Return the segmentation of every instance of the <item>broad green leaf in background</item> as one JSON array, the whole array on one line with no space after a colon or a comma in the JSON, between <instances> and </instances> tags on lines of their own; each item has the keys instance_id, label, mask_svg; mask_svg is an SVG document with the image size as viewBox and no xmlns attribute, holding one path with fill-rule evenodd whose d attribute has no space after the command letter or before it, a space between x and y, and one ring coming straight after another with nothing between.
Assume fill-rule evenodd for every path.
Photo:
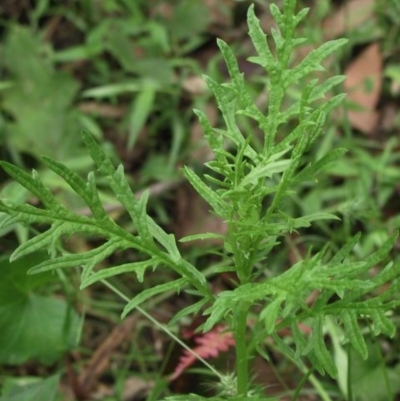
<instances>
[{"instance_id":1,"label":"broad green leaf in background","mask_svg":"<svg viewBox=\"0 0 400 401\"><path fill-rule=\"evenodd\" d=\"M9 255L4 256L0 260L0 363L11 364L19 364L34 359L46 364L56 361L68 349L72 348L76 342L78 330L78 315L70 308L64 300L51 296L41 295L37 292L37 288L42 288L54 279L51 273L30 276L26 275L28 269L46 259L45 253L35 253L12 263L8 262Z\"/></svg>"},{"instance_id":2,"label":"broad green leaf in background","mask_svg":"<svg viewBox=\"0 0 400 401\"><path fill-rule=\"evenodd\" d=\"M358 353L351 349L351 365L350 363L352 389L354 399L365 401L385 401L393 399L393 395L400 391L400 363L392 367L388 367L382 356L378 344L373 344L369 341L368 346L368 359L364 360Z\"/></svg>"},{"instance_id":3,"label":"broad green leaf in background","mask_svg":"<svg viewBox=\"0 0 400 401\"><path fill-rule=\"evenodd\" d=\"M59 160L65 161L71 155L76 156L76 150L81 142L79 134L78 112L72 110L72 103L79 87L78 83L67 73L55 71L51 63L46 58L44 53L45 49L39 39L29 29L17 27L10 32L4 47L4 61L13 84L9 89L3 91L2 108L13 117L13 121L8 123L6 129L6 142L20 151L36 155L45 154Z\"/></svg>"},{"instance_id":4,"label":"broad green leaf in background","mask_svg":"<svg viewBox=\"0 0 400 401\"><path fill-rule=\"evenodd\" d=\"M175 45L179 43L181 46L176 46L176 50L182 52L188 52L192 50L203 40L199 35L204 32L207 26L210 22L210 16L209 7L196 0L189 0L182 2L177 2L173 10L172 18L166 20L166 25L170 35L171 41Z\"/></svg>"},{"instance_id":5,"label":"broad green leaf in background","mask_svg":"<svg viewBox=\"0 0 400 401\"><path fill-rule=\"evenodd\" d=\"M53 401L55 398L59 380L59 376L55 375L47 378L38 380L36 379L30 380L25 384L21 384L24 378L18 380L6 379L3 388L3 394L0 398L0 401ZM9 383L13 387L7 389Z\"/></svg>"}]
</instances>

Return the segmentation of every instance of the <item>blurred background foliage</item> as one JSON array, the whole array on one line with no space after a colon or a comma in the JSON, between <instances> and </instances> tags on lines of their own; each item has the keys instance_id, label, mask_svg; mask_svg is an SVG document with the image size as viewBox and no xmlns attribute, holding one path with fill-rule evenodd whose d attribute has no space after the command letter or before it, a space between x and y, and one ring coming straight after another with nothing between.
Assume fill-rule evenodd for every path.
<instances>
[{"instance_id":1,"label":"blurred background foliage","mask_svg":"<svg viewBox=\"0 0 400 401\"><path fill-rule=\"evenodd\" d=\"M224 234L225 224L208 213L208 208L181 179L180 167L186 163L198 168L213 157L202 139L202 133L192 111L193 107L203 109L215 126L222 126L218 111L201 77L204 73L220 81L228 78L215 44L216 37L220 37L233 47L257 105L264 111L268 102L265 73L246 60L253 52L246 34L245 14L250 2L235 0L1 0L0 5L0 157L29 169L39 170L44 182L71 208L88 213L64 184L41 165L40 156L46 155L64 163L84 176L92 169L92 163L82 144L80 132L84 129L92 133L113 156L116 162L122 162L136 191L149 187L152 195L149 207L154 217L178 237L208 231ZM329 39L343 36L350 39L347 48L327 61L327 74L344 72L347 76L343 89L349 94L344 107L327 122L325 135L309 156L314 161L336 146L348 148L347 154L323 175L319 181L303 187L287 201L287 213L295 216L323 211L337 214L342 221L322 222L289 236L271 257L270 264L264 271L268 275L279 273L305 254L310 243L317 249L329 241L338 248L357 231L363 232L362 242L353 250L356 257L363 258L381 245L400 224L399 202L400 60L400 0L302 0L298 5L310 7L310 14L299 28L299 34L310 41L292 59L296 63L312 48ZM194 375L170 384L162 375L171 372L176 361L174 344L147 321L134 315L134 328L119 320L122 302L104 287L96 286L80 293L75 272L60 272L55 276L24 276L27 268L49 255L38 254L29 260L9 264L8 259L15 244L29 238L33 228L16 226L8 232L1 228L0 293L0 374L3 387L0 400L90 399L95 396L105 400L154 400L171 392L193 391L198 379ZM361 400L390 400L400 389L394 378L399 371L400 343L398 336L372 345L371 357L367 362L354 359L351 363L359 377L353 385ZM271 374L259 380L270 392L289 397L300 374L271 351L275 358L273 368L264 361L256 361L255 374L267 371ZM201 269L220 263L218 242L203 242L184 249L187 257ZM166 322L189 301L181 295L146 306L160 322ZM30 194L1 174L1 196L22 202L38 202ZM131 229L129 221L114 198L105 189L101 194L106 210L127 229ZM334 400L347 399L343 376L336 384L322 378L321 384ZM327 334L334 347L339 367L346 364L338 330L327 327ZM273 23L265 0L256 0L256 8L264 30L269 32ZM93 239L71 238L58 248L73 251L90 249ZM113 284L129 297L139 284L131 277L113 280ZM209 277L216 291L230 287L232 276ZM257 129L239 116L240 128L257 139ZM180 335L187 324L194 330L202 321L184 322L171 329ZM157 274L144 284L150 287L171 278ZM300 96L302 87L293 87L288 95L287 105ZM319 391L309 386L301 399L312 400ZM378 369L385 379L372 384L365 377L374 376ZM119 254L111 257L134 260L137 255ZM230 365L228 354L221 361L222 369ZM90 370L97 364L103 366L88 379ZM289 121L284 136L297 122ZM395 313L391 318L398 326L400 317ZM215 250L215 256L205 255L210 249ZM394 262L398 260L396 248L392 255ZM58 373L63 375L57 390Z\"/></svg>"}]
</instances>

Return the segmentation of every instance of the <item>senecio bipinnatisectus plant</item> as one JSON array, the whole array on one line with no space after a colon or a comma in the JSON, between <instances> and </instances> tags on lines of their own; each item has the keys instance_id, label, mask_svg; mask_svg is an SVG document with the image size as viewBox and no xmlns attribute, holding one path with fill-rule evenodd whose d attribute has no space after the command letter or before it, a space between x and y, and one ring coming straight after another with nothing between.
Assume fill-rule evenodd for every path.
<instances>
[{"instance_id":1,"label":"senecio bipinnatisectus plant","mask_svg":"<svg viewBox=\"0 0 400 401\"><path fill-rule=\"evenodd\" d=\"M66 181L91 209L91 216L80 215L62 205L43 184L35 170L31 176L11 163L1 162L2 169L41 200L41 206L14 203L4 198L0 205L0 211L6 214L3 225L19 223L51 226L19 246L11 256L13 260L46 247L54 257L32 268L30 273L81 266L81 288L123 273L136 273L138 280L143 282L147 268L172 269L179 278L141 291L126 303L122 318L147 300L161 293L173 291L188 291L198 297L198 301L179 312L172 320L177 323L182 317L203 312L208 317L202 329L206 332L223 322L234 335L236 346L236 364L234 373L219 376L222 385L226 384L226 390L213 400L267 400L266 395L256 394L251 388L251 371L248 365L256 352L266 355L265 338L271 338L275 347L304 373L314 371L336 377L337 371L332 355L324 340L324 323L328 317L343 329L345 341L365 358L367 354L365 333L376 336L382 333L393 337L396 328L386 314L398 305L392 296L399 286L400 265L388 264L366 279L361 278L372 268L386 259L396 240L397 234L389 238L380 249L362 261L353 261L350 254L361 235L357 235L330 257L329 244L316 254L310 249L306 257L278 275L269 278L259 273L268 263L268 256L282 238L294 230L311 225L313 220L336 218L324 212L295 218L283 212L282 203L301 183L312 182L325 166L340 157L344 149L335 149L313 163L307 161L305 154L321 134L329 112L343 100L344 94L339 94L321 102L327 92L343 81L344 76L334 76L321 83L316 79L305 79L313 72L323 70L321 63L327 56L346 43L345 39L333 40L312 51L297 65L289 67L292 50L306 40L294 37L295 28L307 14L308 8L295 13L296 0L285 0L282 13L274 3L269 8L278 28L270 30L274 46L272 51L251 5L248 12L249 35L258 55L249 59L267 71L268 110L262 112L252 99L233 52L225 42L219 40L218 45L224 58L230 77L230 83L219 84L209 77L205 79L216 100L225 124L225 129L213 128L202 111L196 110L206 138L216 158L206 164L212 175L199 175L187 166L183 170L184 175L197 192L207 201L213 212L227 223L228 228L226 236L209 233L183 238L183 241L219 237L223 242L223 253L230 267L224 269L237 274L236 288L214 295L204 274L181 256L174 236L165 232L146 212L149 191L137 199L131 189L121 164L116 169L110 158L88 133L83 133L83 139L97 168L85 181L64 165L45 156L42 163ZM104 177L118 200L125 208L135 226L135 232L129 232L120 227L105 211L96 188L96 176ZM77 233L104 238L104 243L96 248L77 254L57 253L56 245L59 239ZM135 249L141 257L140 261L100 269L95 267L117 250ZM254 123L263 134L263 145L257 151L252 137L244 135L238 125L238 115ZM285 96L291 85L305 82L300 99L285 107ZM289 119L295 118L299 124L284 138L281 129ZM168 401L204 399L198 395L170 396ZM290 330L293 342L284 341L279 334L284 327ZM387 282L391 286L384 292L374 291ZM318 294L312 305L306 302L311 293ZM250 336L248 323L251 312L253 329ZM309 333L299 329L304 322L310 329Z\"/></svg>"}]
</instances>

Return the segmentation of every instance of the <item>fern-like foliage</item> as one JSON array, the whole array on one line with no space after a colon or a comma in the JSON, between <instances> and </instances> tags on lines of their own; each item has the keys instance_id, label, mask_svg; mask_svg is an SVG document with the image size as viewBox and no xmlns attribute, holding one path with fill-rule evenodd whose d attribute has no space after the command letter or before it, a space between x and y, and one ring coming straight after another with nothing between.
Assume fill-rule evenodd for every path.
<instances>
[{"instance_id":1,"label":"fern-like foliage","mask_svg":"<svg viewBox=\"0 0 400 401\"><path fill-rule=\"evenodd\" d=\"M325 317L333 316L338 324L342 324L347 341L365 358L367 357L367 348L359 322L361 318L371 328L373 335L384 334L390 336L395 335L395 326L385 313L394 308L400 303L394 296L400 289L400 264L396 265L389 263L377 274L365 280L360 278L378 263L383 260L397 239L397 234L392 237L377 251L361 262L351 261L348 257L353 245L359 240L358 234L328 261L324 261L325 251L321 251L312 257L302 260L280 275L261 283L248 283L234 290L221 292L213 305L207 312L210 316L205 326L206 331L228 314L232 313L240 305L263 305L259 318L258 327L252 340L252 346L256 348L262 343L262 339L272 335L277 347L300 366L305 367L301 359L306 355L320 373L328 372L334 378L337 372L331 355L324 340L323 331ZM276 333L284 327L291 327L294 345L291 349ZM299 329L300 322L305 322L311 327L311 337ZM319 295L312 305L307 305L306 300L315 291ZM390 288L380 294L376 291L385 283L391 283ZM368 294L368 298L364 298Z\"/></svg>"},{"instance_id":2,"label":"fern-like foliage","mask_svg":"<svg viewBox=\"0 0 400 401\"><path fill-rule=\"evenodd\" d=\"M281 31L273 32L277 55L275 59L251 6L248 13L249 34L258 55L249 60L264 67L268 74L267 87L269 99L268 113L262 112L255 104L249 92L233 52L225 42L219 40L218 44L227 66L231 81L220 85L209 77L204 77L215 97L226 126L226 130L214 129L202 111L196 110L207 140L215 155L215 160L206 164L213 174L204 176L207 183L188 168L184 169L185 176L202 197L210 204L214 212L230 224L230 236L225 243L225 248L234 255L236 269L241 282L247 282L252 275L255 264L274 246L276 237L298 228L308 226L313 220L337 218L331 214L323 213L295 218L285 215L279 208L282 200L297 183L311 179L326 165L339 157L346 149L335 149L314 164L300 169L303 154L320 135L328 113L344 99L342 93L315 107L315 101L322 98L333 87L343 81L344 76L336 76L319 85L317 80L311 80L305 87L300 98L285 110L281 110L285 93L289 86L311 72L323 69L320 63L330 54L345 43L345 39L330 41L312 52L297 66L292 69L288 67L290 52L304 39L294 39L290 36L308 10L303 10L298 15L294 14L294 1L285 1L285 16L281 13L276 5L271 4L271 11ZM241 131L236 120L240 114L254 121L264 135L262 152L251 145L252 137L246 137ZM298 118L299 124L289 135L278 141L277 136L280 126L294 116ZM265 213L263 200L268 196L274 198ZM225 151L227 141L236 151Z\"/></svg>"},{"instance_id":3,"label":"fern-like foliage","mask_svg":"<svg viewBox=\"0 0 400 401\"><path fill-rule=\"evenodd\" d=\"M115 275L134 271L141 282L147 268L169 268L177 273L178 279L145 290L135 296L125 307L123 316L149 298L166 291L189 288L199 297L199 301L180 312L175 320L189 313L197 313L205 307L208 318L204 326L207 332L220 323L228 324L235 338L237 362L237 391L230 398L236 400L267 400L250 393L248 364L254 351L259 350L262 354L265 337L271 336L276 346L302 369L306 361L320 372L336 376L336 369L324 339L324 320L328 316L342 326L345 338L364 358L367 350L361 325L362 320L372 335L393 335L395 328L387 314L400 303L392 295L399 290L400 266L385 261L398 235L393 235L380 249L362 261L354 261L351 252L359 240L358 234L331 257L328 247L317 253L310 250L308 256L276 277L265 278L260 272L267 263L270 252L287 233L308 226L316 219L332 219L338 217L322 212L307 216L289 216L282 205L301 184L314 182L325 166L339 158L345 149L335 149L316 161L310 162L306 154L321 134L329 112L344 99L343 93L324 100L325 95L343 80L344 76L335 76L321 83L316 79L306 79L310 73L324 70L321 64L326 57L346 43L344 39L331 41L312 51L297 65L290 67L292 51L305 39L293 37L296 27L307 14L307 9L296 13L296 0L284 0L283 13L274 3L269 7L279 29L271 30L272 41L268 41L251 6L248 13L249 34L258 55L249 59L266 70L268 101L265 111L259 108L250 93L233 52L225 42L219 40L218 44L227 66L231 82L220 84L209 77L205 79L216 100L225 124L224 130L213 128L202 111L195 111L204 130L204 134L216 158L207 163L208 173L203 175L185 166L184 173L189 182L208 203L213 212L228 223L228 233L223 238L224 256L238 278L237 288L213 296L203 274L181 256L173 235L167 233L146 213L147 191L138 199L133 195L121 165L116 169L110 159L88 133L82 135L97 169L86 181L65 166L48 158L42 158L45 165L65 180L90 208L92 215L88 217L77 214L64 207L43 184L35 171L30 175L9 163L1 162L2 168L40 200L41 206L15 204L8 200L0 201L0 211L8 215L3 224L39 224L48 228L17 248L12 256L12 260L46 247L54 255L58 239L78 232L104 239L103 244L89 251L74 255L62 254L33 268L30 273L78 266L82 267L82 288ZM135 225L135 233L127 232L108 216L101 203L96 186L97 175L104 176L118 201L123 205ZM132 248L142 255L139 261L96 270L95 266L116 251ZM290 103L284 101L288 89L299 82L303 83L301 96ZM247 332L248 316L251 311L256 311L254 332L250 340ZM291 345L278 335L281 328L290 328L293 340ZM181 239L186 242L198 238L222 237L212 232ZM169 401L204 399L195 395L169 397ZM257 128L262 138L243 132L243 126ZM287 133L286 123L294 118L298 124ZM300 323L310 326L311 336L299 330ZM370 273L373 267L385 265L375 276ZM318 294L311 303L307 301L311 294ZM381 291L384 284L390 288Z\"/></svg>"},{"instance_id":4,"label":"fern-like foliage","mask_svg":"<svg viewBox=\"0 0 400 401\"><path fill-rule=\"evenodd\" d=\"M327 164L336 161L346 149L334 149L314 163L305 163L305 154L323 132L323 128L330 111L343 100L344 94L336 95L323 102L315 103L344 79L339 75L320 83L315 79L305 81L301 97L288 106L284 106L285 93L290 86L307 76L310 72L325 70L320 64L328 55L346 43L345 39L331 41L312 51L296 66L289 68L289 58L293 48L305 40L293 37L296 26L307 13L307 9L295 14L295 0L285 0L283 13L272 3L270 9L279 29L271 31L275 49L271 50L251 6L248 13L249 34L258 55L249 59L267 71L268 108L266 113L258 108L251 96L232 50L222 41L217 41L230 75L230 83L219 84L206 76L207 84L215 96L227 129L214 129L201 111L196 111L209 144L217 157L206 165L213 172L202 177L185 168L187 179L218 215L228 222L229 232L224 244L226 252L232 256L234 268L241 282L236 289L219 293L216 300L206 311L209 317L204 327L205 332L225 318L236 330L239 339L240 311L245 313L256 305L261 309L252 342L242 355L237 355L239 360L259 347L267 336L273 336L276 346L302 368L305 355L319 372L336 376L336 368L324 340L324 318L330 316L343 326L346 340L365 358L367 350L360 324L362 320L368 324L373 335L381 333L393 336L395 327L386 314L399 304L393 297L399 286L400 266L389 263L375 276L368 275L371 269L386 259L397 237L393 235L377 252L361 262L353 262L350 253L359 240L358 234L329 260L327 247L322 251L301 261L280 275L261 282L254 280L258 268L266 263L267 256L277 243L278 239L293 230L311 225L313 220L338 218L329 214L319 213L309 216L291 217L285 213L282 204L301 183L313 181ZM262 152L251 143L253 138L243 134L237 116L244 116L254 122L263 134ZM283 327L290 327L293 335L293 347L289 347L276 333ZM280 127L293 117L298 118L298 124L287 136L281 135ZM310 339L297 328L302 321L310 325L312 333ZM385 283L390 283L390 289L379 295L377 289ZM314 293L320 294L310 306L306 301ZM273 199L265 206L266 197ZM227 142L231 150L225 151Z\"/></svg>"},{"instance_id":5,"label":"fern-like foliage","mask_svg":"<svg viewBox=\"0 0 400 401\"><path fill-rule=\"evenodd\" d=\"M135 225L137 234L127 232L108 216L101 203L96 186L95 173L89 173L87 183L82 178L65 166L47 157L43 157L44 164L67 182L76 194L80 196L90 209L92 214L90 217L77 214L65 208L43 184L35 171L30 175L14 165L1 161L0 165L10 176L30 191L40 200L42 207L16 204L9 200L0 201L0 211L8 214L9 218L3 220L3 226L16 223L45 225L50 227L18 247L11 256L12 260L42 249L48 249L51 254L56 254L56 245L59 239L78 233L87 234L104 240L103 244L89 251L77 254L63 254L42 263L32 269L29 273L37 273L54 269L82 266L81 288L116 275L131 272L136 273L139 281L143 281L144 274L147 268L166 267L178 273L180 277L176 280L147 289L134 297L124 310L124 315L147 299L165 291L179 291L182 286L189 286L197 290L202 296L202 303L211 296L205 277L192 265L182 258L172 234L167 234L146 212L146 205L148 198L148 192L144 193L139 200L134 195L124 174L123 165L115 168L110 159L90 134L83 132L83 138L92 158L98 167L96 174L104 176L119 202L125 207ZM111 267L102 270L94 271L94 267L118 250L133 249L140 253L143 260Z\"/></svg>"}]
</instances>

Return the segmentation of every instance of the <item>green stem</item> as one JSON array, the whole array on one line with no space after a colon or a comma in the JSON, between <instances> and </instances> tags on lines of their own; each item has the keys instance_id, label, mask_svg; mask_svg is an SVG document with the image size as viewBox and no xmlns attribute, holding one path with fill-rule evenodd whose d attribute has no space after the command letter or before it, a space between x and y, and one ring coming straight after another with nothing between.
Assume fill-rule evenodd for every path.
<instances>
[{"instance_id":1,"label":"green stem","mask_svg":"<svg viewBox=\"0 0 400 401\"><path fill-rule=\"evenodd\" d=\"M222 375L211 365L184 343L164 325L159 322L143 309L138 306L135 309L144 316L150 321L157 327L163 331L170 337L174 340L200 361L222 381ZM108 281L104 279L99 281L101 282L116 294L121 297L124 301L128 302L130 301L129 297L128 297Z\"/></svg>"},{"instance_id":2,"label":"green stem","mask_svg":"<svg viewBox=\"0 0 400 401\"><path fill-rule=\"evenodd\" d=\"M351 373L352 369L352 363L351 348L350 344L347 348L347 358L348 356L347 365L347 397L348 401L353 401L352 388L352 377Z\"/></svg>"},{"instance_id":3,"label":"green stem","mask_svg":"<svg viewBox=\"0 0 400 401\"><path fill-rule=\"evenodd\" d=\"M292 401L296 401L297 400L300 393L305 384L309 379L309 378L312 373L312 369L311 369L306 373L305 373L299 383L296 387L295 391L292 397Z\"/></svg>"},{"instance_id":4,"label":"green stem","mask_svg":"<svg viewBox=\"0 0 400 401\"><path fill-rule=\"evenodd\" d=\"M239 306L237 311L234 315L234 320L233 325L234 329L234 333L236 344L236 363L237 385L237 392L238 396L246 396L248 391L249 372L249 368L248 364L249 360L246 337L247 325L247 317L249 308L247 304Z\"/></svg>"},{"instance_id":5,"label":"green stem","mask_svg":"<svg viewBox=\"0 0 400 401\"><path fill-rule=\"evenodd\" d=\"M316 377L315 375L311 374L309 378L311 383L315 389L318 393L318 394L321 398L322 401L332 401L332 399L329 395L328 393L323 386Z\"/></svg>"}]
</instances>

